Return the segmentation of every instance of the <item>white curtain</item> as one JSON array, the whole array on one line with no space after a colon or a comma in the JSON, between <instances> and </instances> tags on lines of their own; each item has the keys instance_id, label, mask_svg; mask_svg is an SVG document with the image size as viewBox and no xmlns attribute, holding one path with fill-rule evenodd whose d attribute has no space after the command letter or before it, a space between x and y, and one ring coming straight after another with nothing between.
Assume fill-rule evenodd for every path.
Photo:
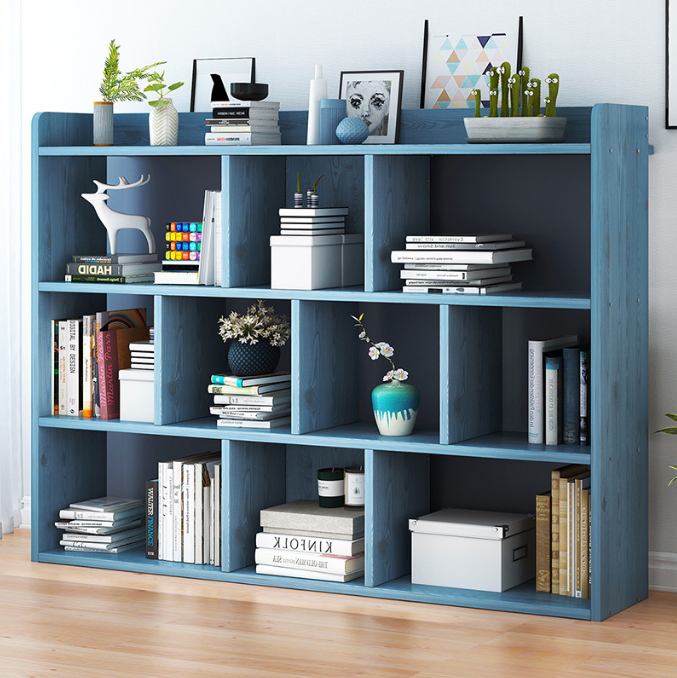
<instances>
[{"instance_id":1,"label":"white curtain","mask_svg":"<svg viewBox=\"0 0 677 678\"><path fill-rule=\"evenodd\" d=\"M30 239L22 238L21 185L21 0L3 0L0 5L0 79L4 92L3 100L0 106L0 241L3 250L0 270L0 534L11 532L19 524L22 493L22 381L21 376L22 350L28 350L21 333L22 312L30 312L21 305L22 239L26 244Z\"/></svg>"}]
</instances>

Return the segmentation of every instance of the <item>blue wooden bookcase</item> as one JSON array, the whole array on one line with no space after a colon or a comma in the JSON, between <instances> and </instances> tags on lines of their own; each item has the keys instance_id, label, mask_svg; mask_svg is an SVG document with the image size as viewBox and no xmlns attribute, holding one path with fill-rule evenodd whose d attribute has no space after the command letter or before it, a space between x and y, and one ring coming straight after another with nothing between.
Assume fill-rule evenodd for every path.
<instances>
[{"instance_id":1,"label":"blue wooden bookcase","mask_svg":"<svg viewBox=\"0 0 677 678\"><path fill-rule=\"evenodd\" d=\"M648 128L646 108L605 104L559 110L569 121L564 144L468 145L464 140L463 111L403 111L399 146L304 146L306 113L281 112L282 147L204 147L204 113L181 114L179 147L149 147L146 114L115 114L115 147L93 148L91 114L37 113L33 121L32 385L32 559L37 561L587 619L602 620L647 597L648 276L647 271ZM535 592L533 582L500 594L411 585L407 519L446 506L533 511L533 495L549 487L550 469L564 463L590 464L592 477L592 599L588 601ZM137 494L159 458L221 447L224 471L222 568L146 560L142 550L111 556L63 552L53 521L67 503L115 491ZM136 207L151 217L159 241L166 221L185 219L180 209L200 215L204 188L221 188L223 204L223 287L75 284L62 282L66 263L74 253L105 252L106 234L80 193L90 191L93 178L114 180L123 170L131 178L150 172L154 178ZM147 307L156 327L155 424L52 416L50 404L50 320L139 304ZM256 575L252 564L260 508L314 495L314 470L322 465L357 463L366 466L366 569L364 579L339 584ZM291 427L271 430L217 430L205 387L210 373L224 370L224 347L216 335L217 317L254 299L271 300L292 318L291 348L285 358L293 374ZM349 231L365 234L364 287L314 291L270 290L269 236L279 230L277 209L291 200L297 171L311 180L323 173L322 203L350 205ZM525 291L488 297L404 295L389 251L403 247L405 233L512 232L534 247L534 261L515 266ZM528 445L526 433L526 339L574 331L591 342L591 447ZM389 340L424 395L420 424L410 438L380 438L369 412L369 393L381 376L363 354L348 315L365 312L371 334Z\"/></svg>"}]
</instances>

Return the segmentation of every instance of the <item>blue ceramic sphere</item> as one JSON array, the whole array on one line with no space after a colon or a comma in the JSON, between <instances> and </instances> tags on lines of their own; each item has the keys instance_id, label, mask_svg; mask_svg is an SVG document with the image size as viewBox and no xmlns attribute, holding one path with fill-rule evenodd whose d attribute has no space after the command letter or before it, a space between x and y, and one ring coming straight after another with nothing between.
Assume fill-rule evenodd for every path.
<instances>
[{"instance_id":1,"label":"blue ceramic sphere","mask_svg":"<svg viewBox=\"0 0 677 678\"><path fill-rule=\"evenodd\" d=\"M360 144L364 142L369 135L369 129L367 125L361 118L353 117L347 117L340 122L336 129L336 135L342 144Z\"/></svg>"}]
</instances>

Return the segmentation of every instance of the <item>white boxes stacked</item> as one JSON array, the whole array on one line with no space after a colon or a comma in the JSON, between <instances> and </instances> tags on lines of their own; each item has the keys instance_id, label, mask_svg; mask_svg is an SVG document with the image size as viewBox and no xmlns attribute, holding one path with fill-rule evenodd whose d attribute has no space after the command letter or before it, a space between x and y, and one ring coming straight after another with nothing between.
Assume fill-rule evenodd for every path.
<instances>
[{"instance_id":1,"label":"white boxes stacked","mask_svg":"<svg viewBox=\"0 0 677 678\"><path fill-rule=\"evenodd\" d=\"M281 225L281 236L271 236L271 289L299 289L310 290L362 285L364 278L364 240L361 234L345 234L345 219L349 208L334 208L298 208L280 209Z\"/></svg>"},{"instance_id":2,"label":"white boxes stacked","mask_svg":"<svg viewBox=\"0 0 677 678\"><path fill-rule=\"evenodd\" d=\"M535 518L528 515L454 509L444 509L409 521L409 528L412 533L412 584L419 584L497 592L501 592L535 578Z\"/></svg>"},{"instance_id":3,"label":"white boxes stacked","mask_svg":"<svg viewBox=\"0 0 677 678\"><path fill-rule=\"evenodd\" d=\"M120 420L154 423L154 341L147 341L131 342L129 346L131 357L131 369L123 369L119 371L120 389Z\"/></svg>"}]
</instances>

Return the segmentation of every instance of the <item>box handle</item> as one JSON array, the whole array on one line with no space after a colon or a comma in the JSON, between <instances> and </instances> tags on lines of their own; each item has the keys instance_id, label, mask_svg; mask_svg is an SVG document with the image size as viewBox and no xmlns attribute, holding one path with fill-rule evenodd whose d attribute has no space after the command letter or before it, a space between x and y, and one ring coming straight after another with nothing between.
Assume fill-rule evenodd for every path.
<instances>
[{"instance_id":1,"label":"box handle","mask_svg":"<svg viewBox=\"0 0 677 678\"><path fill-rule=\"evenodd\" d=\"M516 562L522 559L527 557L528 551L528 545L522 545L524 546L514 549L513 548L512 557L513 562Z\"/></svg>"}]
</instances>

